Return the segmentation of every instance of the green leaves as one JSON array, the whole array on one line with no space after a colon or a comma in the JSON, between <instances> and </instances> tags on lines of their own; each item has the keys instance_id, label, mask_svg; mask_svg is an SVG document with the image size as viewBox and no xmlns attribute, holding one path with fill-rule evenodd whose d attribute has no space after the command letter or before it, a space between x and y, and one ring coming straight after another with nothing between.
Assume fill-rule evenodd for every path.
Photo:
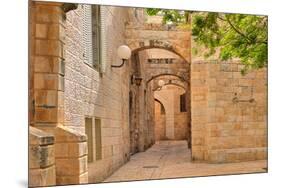
<instances>
[{"instance_id":1,"label":"green leaves","mask_svg":"<svg viewBox=\"0 0 281 188\"><path fill-rule=\"evenodd\" d=\"M266 16L260 16L240 14L234 14L212 13L170 10L154 9L146 9L147 14L151 16L159 14L163 16L163 23L167 23L171 22L178 25L188 23L190 19L190 15L192 14L192 34L195 42L200 45L205 47L207 49L202 56L209 57L218 52L219 54L219 58L223 60L227 60L235 58L239 58L245 66L244 72L250 69L256 69L268 66L267 65L268 57L267 51L268 47L268 36L267 32L268 26L268 21Z\"/></svg>"},{"instance_id":2,"label":"green leaves","mask_svg":"<svg viewBox=\"0 0 281 188\"><path fill-rule=\"evenodd\" d=\"M263 16L259 16L238 14L229 14L207 13L193 13L192 35L194 36L194 40L207 48L207 52L205 55L209 56L213 54L219 49L220 58L223 60L228 60L234 58L239 58L245 66L245 69L254 69L261 68L267 66L267 17Z\"/></svg>"},{"instance_id":3,"label":"green leaves","mask_svg":"<svg viewBox=\"0 0 281 188\"><path fill-rule=\"evenodd\" d=\"M146 11L146 13L150 16L162 15L163 17L163 22L164 24L171 23L178 24L183 23L187 23L188 19L188 15L187 11L172 10L158 9L151 8L147 8Z\"/></svg>"},{"instance_id":4,"label":"green leaves","mask_svg":"<svg viewBox=\"0 0 281 188\"><path fill-rule=\"evenodd\" d=\"M154 16L158 14L156 13L158 13L162 10L160 9L148 8L147 7L146 12L149 16Z\"/></svg>"}]
</instances>

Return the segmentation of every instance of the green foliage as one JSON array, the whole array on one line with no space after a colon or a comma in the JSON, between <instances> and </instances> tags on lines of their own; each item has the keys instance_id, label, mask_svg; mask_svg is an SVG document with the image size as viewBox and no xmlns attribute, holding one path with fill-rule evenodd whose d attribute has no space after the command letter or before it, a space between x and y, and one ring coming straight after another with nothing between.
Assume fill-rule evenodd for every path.
<instances>
[{"instance_id":1,"label":"green foliage","mask_svg":"<svg viewBox=\"0 0 281 188\"><path fill-rule=\"evenodd\" d=\"M208 13L199 13L184 11L154 9L147 9L146 11L148 15L152 16L161 13L163 16L163 23L171 22L175 24L187 24L190 19L190 15L192 15L192 34L195 42L200 45L204 46L208 51L203 54L206 58L213 55L219 50L220 59L227 60L234 58L239 58L245 66L244 72L250 69L257 69L267 66L268 58L267 50L268 46L267 35L268 21L266 16L261 16L238 14Z\"/></svg>"},{"instance_id":2,"label":"green foliage","mask_svg":"<svg viewBox=\"0 0 281 188\"><path fill-rule=\"evenodd\" d=\"M152 16L159 15L159 14L163 16L163 22L164 24L171 23L181 24L182 23L187 23L188 21L188 16L189 12L185 11L174 10L156 9L152 8L148 8L147 7L146 12L149 16Z\"/></svg>"},{"instance_id":3,"label":"green foliage","mask_svg":"<svg viewBox=\"0 0 281 188\"><path fill-rule=\"evenodd\" d=\"M232 58L239 58L245 66L245 70L252 69L262 68L267 66L268 59L267 54L267 16L260 16L237 14L200 13L199 13L193 15L192 34L194 36L194 40L200 44L204 45L209 51L205 54L207 57L214 54L219 48L220 52L220 58L223 60L228 60Z\"/></svg>"}]
</instances>

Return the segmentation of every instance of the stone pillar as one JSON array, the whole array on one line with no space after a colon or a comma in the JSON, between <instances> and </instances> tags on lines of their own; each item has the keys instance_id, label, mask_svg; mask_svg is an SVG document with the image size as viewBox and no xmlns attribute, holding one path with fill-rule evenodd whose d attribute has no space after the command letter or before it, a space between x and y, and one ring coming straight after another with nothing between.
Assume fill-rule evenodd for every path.
<instances>
[{"instance_id":1,"label":"stone pillar","mask_svg":"<svg viewBox=\"0 0 281 188\"><path fill-rule=\"evenodd\" d=\"M175 138L174 129L175 123L175 119L174 114L175 116L174 107L174 94L175 93L171 92L173 94L166 93L169 95L165 95L169 97L169 103L166 104L166 108L164 109L168 109L166 111L166 136L168 139L173 140Z\"/></svg>"},{"instance_id":2,"label":"stone pillar","mask_svg":"<svg viewBox=\"0 0 281 188\"><path fill-rule=\"evenodd\" d=\"M207 74L207 64L204 62L193 62L191 65L191 78L190 82L191 100L191 131L192 133L191 138L192 156L192 160L205 160L206 146L205 148L206 140L206 136L207 110L208 105L207 98L207 93L208 89L206 84Z\"/></svg>"},{"instance_id":3,"label":"stone pillar","mask_svg":"<svg viewBox=\"0 0 281 188\"><path fill-rule=\"evenodd\" d=\"M88 165L87 150L87 139L86 135L78 133L77 131L70 129L66 127L61 126L56 128L55 135L56 140L55 145L56 170L57 176L56 181L58 185L75 184L81 184L88 183L88 168L87 163Z\"/></svg>"},{"instance_id":4,"label":"stone pillar","mask_svg":"<svg viewBox=\"0 0 281 188\"><path fill-rule=\"evenodd\" d=\"M142 112L141 111L141 101L143 98L143 93L142 95L141 90L138 86L137 88L136 103L136 119L138 131L138 150L139 152L143 152L145 149L145 139L144 124L140 122L145 120L143 119L145 118L140 117Z\"/></svg>"},{"instance_id":5,"label":"stone pillar","mask_svg":"<svg viewBox=\"0 0 281 188\"><path fill-rule=\"evenodd\" d=\"M63 3L45 2L30 2L31 13L30 26L31 33L30 40L30 55L29 94L30 100L29 107L29 115L30 125L47 132L52 133L55 137L55 144L56 184L59 185L88 183L87 164L87 151L86 136L63 126L64 122L64 55L65 33L65 13L62 8Z\"/></svg>"},{"instance_id":6,"label":"stone pillar","mask_svg":"<svg viewBox=\"0 0 281 188\"><path fill-rule=\"evenodd\" d=\"M51 186L56 184L56 174L55 166L54 143L54 136L45 132L30 126L29 131L29 186L33 187L36 186Z\"/></svg>"},{"instance_id":7,"label":"stone pillar","mask_svg":"<svg viewBox=\"0 0 281 188\"><path fill-rule=\"evenodd\" d=\"M31 96L30 105L30 124L40 129L45 129L49 130L54 128L59 124L63 124L64 116L63 102L64 92L64 60L63 55L64 35L63 16L64 14L61 8L61 3L55 3L31 2L31 40L30 44L31 48L30 53L31 53L30 64L30 98Z\"/></svg>"}]
</instances>

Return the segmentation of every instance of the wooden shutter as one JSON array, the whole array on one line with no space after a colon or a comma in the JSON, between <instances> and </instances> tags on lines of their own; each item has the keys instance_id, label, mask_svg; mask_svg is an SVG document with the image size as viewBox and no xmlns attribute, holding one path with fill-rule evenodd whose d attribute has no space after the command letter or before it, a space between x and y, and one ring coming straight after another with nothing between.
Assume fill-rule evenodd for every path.
<instances>
[{"instance_id":1,"label":"wooden shutter","mask_svg":"<svg viewBox=\"0 0 281 188\"><path fill-rule=\"evenodd\" d=\"M106 7L104 6L100 6L100 45L100 53L101 71L103 73L105 73L106 69L107 60L106 55L107 57L107 42L106 38L107 33L106 26Z\"/></svg>"},{"instance_id":2,"label":"wooden shutter","mask_svg":"<svg viewBox=\"0 0 281 188\"><path fill-rule=\"evenodd\" d=\"M84 53L83 51L84 62L90 65L91 66L93 66L93 61L92 44L92 10L91 5L83 5L83 43Z\"/></svg>"},{"instance_id":3,"label":"wooden shutter","mask_svg":"<svg viewBox=\"0 0 281 188\"><path fill-rule=\"evenodd\" d=\"M93 5L92 8L92 42L93 60L93 64L94 68L95 68L99 70L100 68L100 13L99 6L97 5Z\"/></svg>"}]
</instances>

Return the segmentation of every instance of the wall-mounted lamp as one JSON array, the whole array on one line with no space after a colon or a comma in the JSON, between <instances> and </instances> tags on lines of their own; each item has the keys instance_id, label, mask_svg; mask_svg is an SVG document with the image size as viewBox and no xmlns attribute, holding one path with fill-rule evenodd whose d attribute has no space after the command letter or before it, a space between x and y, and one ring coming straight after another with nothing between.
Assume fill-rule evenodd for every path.
<instances>
[{"instance_id":1,"label":"wall-mounted lamp","mask_svg":"<svg viewBox=\"0 0 281 188\"><path fill-rule=\"evenodd\" d=\"M161 87L163 87L165 85L165 81L161 80L158 81L158 86Z\"/></svg>"},{"instance_id":2,"label":"wall-mounted lamp","mask_svg":"<svg viewBox=\"0 0 281 188\"><path fill-rule=\"evenodd\" d=\"M141 84L142 78L140 77L135 77L135 82L137 86L140 86Z\"/></svg>"},{"instance_id":3,"label":"wall-mounted lamp","mask_svg":"<svg viewBox=\"0 0 281 188\"><path fill-rule=\"evenodd\" d=\"M138 86L142 85L141 84L142 78L133 74L131 77L131 84L135 84L134 83Z\"/></svg>"},{"instance_id":4,"label":"wall-mounted lamp","mask_svg":"<svg viewBox=\"0 0 281 188\"><path fill-rule=\"evenodd\" d=\"M117 54L120 59L122 59L122 63L119 65L111 65L111 67L119 68L123 66L126 60L127 61L131 56L131 49L126 45L122 45L120 46L119 46L117 50Z\"/></svg>"},{"instance_id":5,"label":"wall-mounted lamp","mask_svg":"<svg viewBox=\"0 0 281 188\"><path fill-rule=\"evenodd\" d=\"M158 83L158 87L155 89L158 91L160 91L165 84L165 81L161 80L159 80Z\"/></svg>"}]
</instances>

